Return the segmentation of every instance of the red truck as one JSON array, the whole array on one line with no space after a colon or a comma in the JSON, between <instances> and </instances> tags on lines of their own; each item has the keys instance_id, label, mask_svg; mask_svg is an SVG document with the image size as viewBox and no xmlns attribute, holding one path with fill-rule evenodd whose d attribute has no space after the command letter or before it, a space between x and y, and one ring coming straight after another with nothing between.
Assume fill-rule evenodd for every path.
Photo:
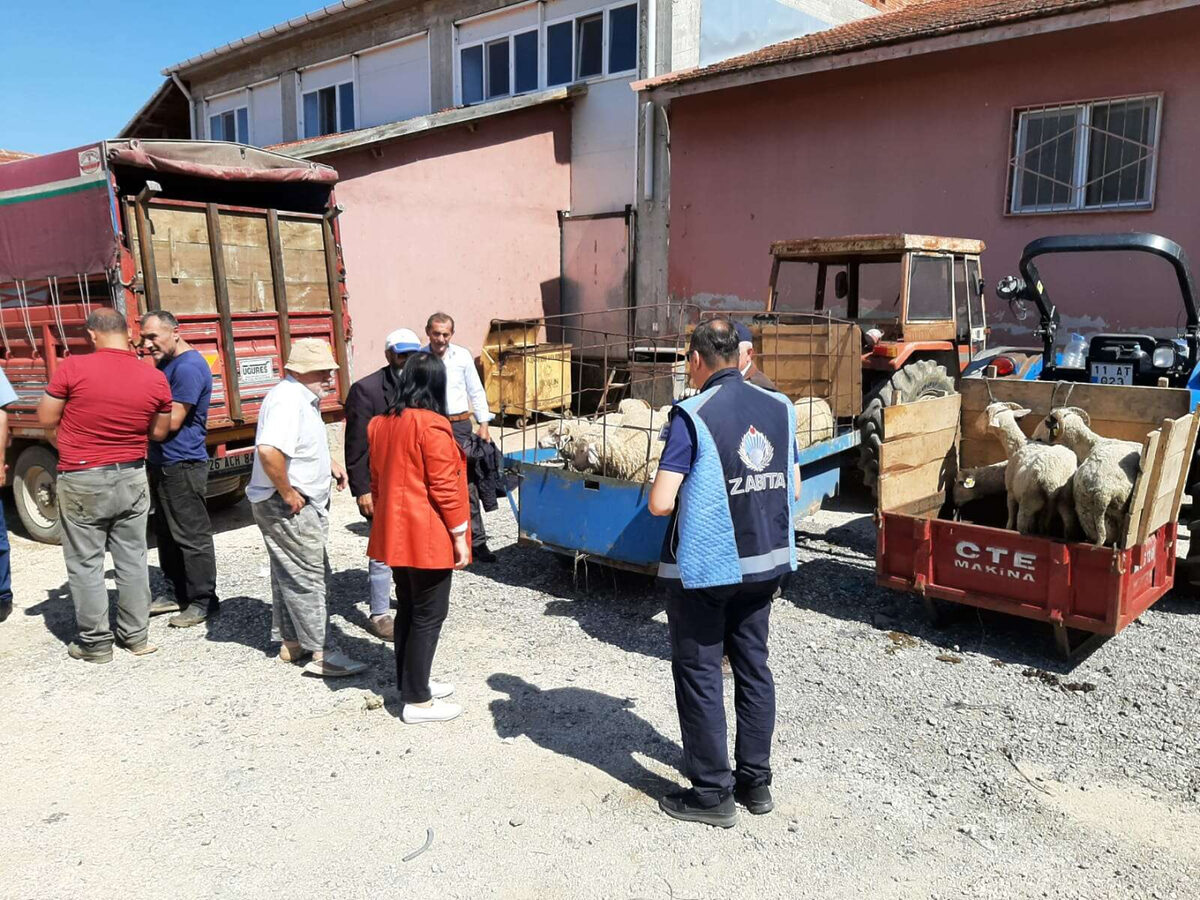
<instances>
[{"instance_id":1,"label":"red truck","mask_svg":"<svg viewBox=\"0 0 1200 900\"><path fill-rule=\"evenodd\" d=\"M45 542L58 542L55 438L39 426L35 409L51 375L66 356L91 351L83 324L93 307L114 307L127 317L136 345L140 315L162 308L177 315L184 338L206 357L215 382L209 417L210 499L239 499L250 475L257 410L266 391L279 380L293 339L316 336L330 342L339 363L338 390L321 405L327 421L339 419L348 385L347 351L350 329L334 189L338 174L330 167L228 142L113 140L0 165L0 362L19 399L8 408L11 440L6 456L19 517L30 535Z\"/></svg>"}]
</instances>

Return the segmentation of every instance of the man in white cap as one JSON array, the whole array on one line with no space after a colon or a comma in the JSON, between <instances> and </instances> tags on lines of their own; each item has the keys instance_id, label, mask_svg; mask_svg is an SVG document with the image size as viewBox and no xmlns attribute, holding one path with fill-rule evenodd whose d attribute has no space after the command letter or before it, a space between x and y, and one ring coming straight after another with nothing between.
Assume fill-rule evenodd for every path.
<instances>
[{"instance_id":1,"label":"man in white cap","mask_svg":"<svg viewBox=\"0 0 1200 900\"><path fill-rule=\"evenodd\" d=\"M328 514L333 480L341 491L348 480L344 468L331 460L325 425L320 412L320 400L332 390L338 365L326 341L308 338L293 341L284 379L268 392L260 408L256 437L256 456L247 495L268 551L272 586L272 640L281 640L280 660L297 663L311 657L304 670L327 678L361 673L367 666L327 647L328 615L326 592Z\"/></svg>"},{"instance_id":2,"label":"man in white cap","mask_svg":"<svg viewBox=\"0 0 1200 900\"><path fill-rule=\"evenodd\" d=\"M764 389L778 392L776 385L759 369L755 360L752 331L743 322L735 322L734 327L737 334L739 355L738 366L744 380Z\"/></svg>"},{"instance_id":3,"label":"man in white cap","mask_svg":"<svg viewBox=\"0 0 1200 900\"><path fill-rule=\"evenodd\" d=\"M370 468L367 432L370 419L386 413L391 406L400 372L410 355L420 350L421 342L413 330L402 328L389 333L385 339L384 353L387 365L359 380L349 390L345 405L346 424L345 441L345 455L350 489L364 518L370 521L374 515L370 482ZM368 567L370 590L370 617L366 630L386 641L394 641L394 620L390 614L393 580L391 569L385 563L371 559Z\"/></svg>"}]
</instances>

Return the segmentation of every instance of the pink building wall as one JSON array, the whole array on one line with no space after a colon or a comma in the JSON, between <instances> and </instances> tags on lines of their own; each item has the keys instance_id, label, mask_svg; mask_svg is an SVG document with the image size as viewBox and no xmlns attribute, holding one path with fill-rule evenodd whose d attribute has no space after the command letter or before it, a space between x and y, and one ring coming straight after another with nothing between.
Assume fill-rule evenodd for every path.
<instances>
[{"instance_id":1,"label":"pink building wall","mask_svg":"<svg viewBox=\"0 0 1200 900\"><path fill-rule=\"evenodd\" d=\"M785 238L902 231L984 239L988 246L983 260L995 344L1028 331L995 298L995 280L1013 271L1026 242L1050 234L1153 230L1179 242L1200 268L1200 180L1196 176L1200 131L1200 54L1196 50L1200 10L1191 9L1118 24L1096 26L676 99L671 106L672 157L669 286L672 296L718 307L759 306L765 297L771 241ZM1155 209L1147 212L1004 215L1014 107L1161 92L1164 98ZM1060 259L1042 265L1044 281L1063 314L1064 332L1145 329L1174 334L1183 314L1178 292L1165 262L1115 256Z\"/></svg>"},{"instance_id":2,"label":"pink building wall","mask_svg":"<svg viewBox=\"0 0 1200 900\"><path fill-rule=\"evenodd\" d=\"M492 318L516 318L557 312L560 245L557 211L570 207L570 111L557 107L544 107L478 122L474 131L459 127L400 142L378 145L379 157L369 148L322 158L339 170L338 201L345 209L340 221L353 330L352 371L357 379L383 364L383 340L391 330L407 326L423 336L424 322L433 311L444 310L457 319L456 340L478 355Z\"/></svg>"}]
</instances>

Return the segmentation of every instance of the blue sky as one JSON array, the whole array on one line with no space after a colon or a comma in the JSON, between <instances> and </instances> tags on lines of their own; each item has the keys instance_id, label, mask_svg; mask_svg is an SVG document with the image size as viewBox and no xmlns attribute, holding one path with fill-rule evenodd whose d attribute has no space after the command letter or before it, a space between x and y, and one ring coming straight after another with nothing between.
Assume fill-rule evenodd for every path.
<instances>
[{"instance_id":1,"label":"blue sky","mask_svg":"<svg viewBox=\"0 0 1200 900\"><path fill-rule=\"evenodd\" d=\"M210 48L323 6L322 0L203 0L186 3L175 0L89 0L0 0L0 148L40 153L73 147L93 140L113 137L161 84L160 70Z\"/></svg>"}]
</instances>

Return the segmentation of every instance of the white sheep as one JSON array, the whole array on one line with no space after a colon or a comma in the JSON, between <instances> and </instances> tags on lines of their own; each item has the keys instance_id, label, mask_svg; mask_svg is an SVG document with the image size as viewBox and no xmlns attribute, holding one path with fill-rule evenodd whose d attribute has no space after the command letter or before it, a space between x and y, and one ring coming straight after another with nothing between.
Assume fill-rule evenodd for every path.
<instances>
[{"instance_id":1,"label":"white sheep","mask_svg":"<svg viewBox=\"0 0 1200 900\"><path fill-rule=\"evenodd\" d=\"M984 411L987 429L1000 440L1008 458L1005 475L1008 511L1007 529L1016 529L1020 534L1049 533L1055 512L1061 519L1064 537L1070 539L1076 530L1076 517L1072 494L1072 479L1078 466L1075 455L1064 448L1029 440L1015 421L1031 412L1018 404L1009 402L992 402Z\"/></svg>"},{"instance_id":2,"label":"white sheep","mask_svg":"<svg viewBox=\"0 0 1200 900\"><path fill-rule=\"evenodd\" d=\"M1101 437L1090 429L1090 418L1084 410L1074 407L1061 407L1051 411L1035 431L1035 438L1070 449L1078 462L1074 483L1074 508L1083 531L1096 546L1103 546L1119 538L1125 513L1140 469L1142 446L1134 442Z\"/></svg>"},{"instance_id":3,"label":"white sheep","mask_svg":"<svg viewBox=\"0 0 1200 900\"><path fill-rule=\"evenodd\" d=\"M989 465L965 468L958 472L953 490L953 500L956 507L961 507L971 501L1005 493L1008 462L1007 460Z\"/></svg>"},{"instance_id":4,"label":"white sheep","mask_svg":"<svg viewBox=\"0 0 1200 900\"><path fill-rule=\"evenodd\" d=\"M575 453L571 464L578 471L591 472L632 481L649 481L656 473L663 446L659 436L669 416L669 406L653 411L647 405L640 407L629 405L622 417L622 421L617 427L591 431L580 436L574 443Z\"/></svg>"}]
</instances>

